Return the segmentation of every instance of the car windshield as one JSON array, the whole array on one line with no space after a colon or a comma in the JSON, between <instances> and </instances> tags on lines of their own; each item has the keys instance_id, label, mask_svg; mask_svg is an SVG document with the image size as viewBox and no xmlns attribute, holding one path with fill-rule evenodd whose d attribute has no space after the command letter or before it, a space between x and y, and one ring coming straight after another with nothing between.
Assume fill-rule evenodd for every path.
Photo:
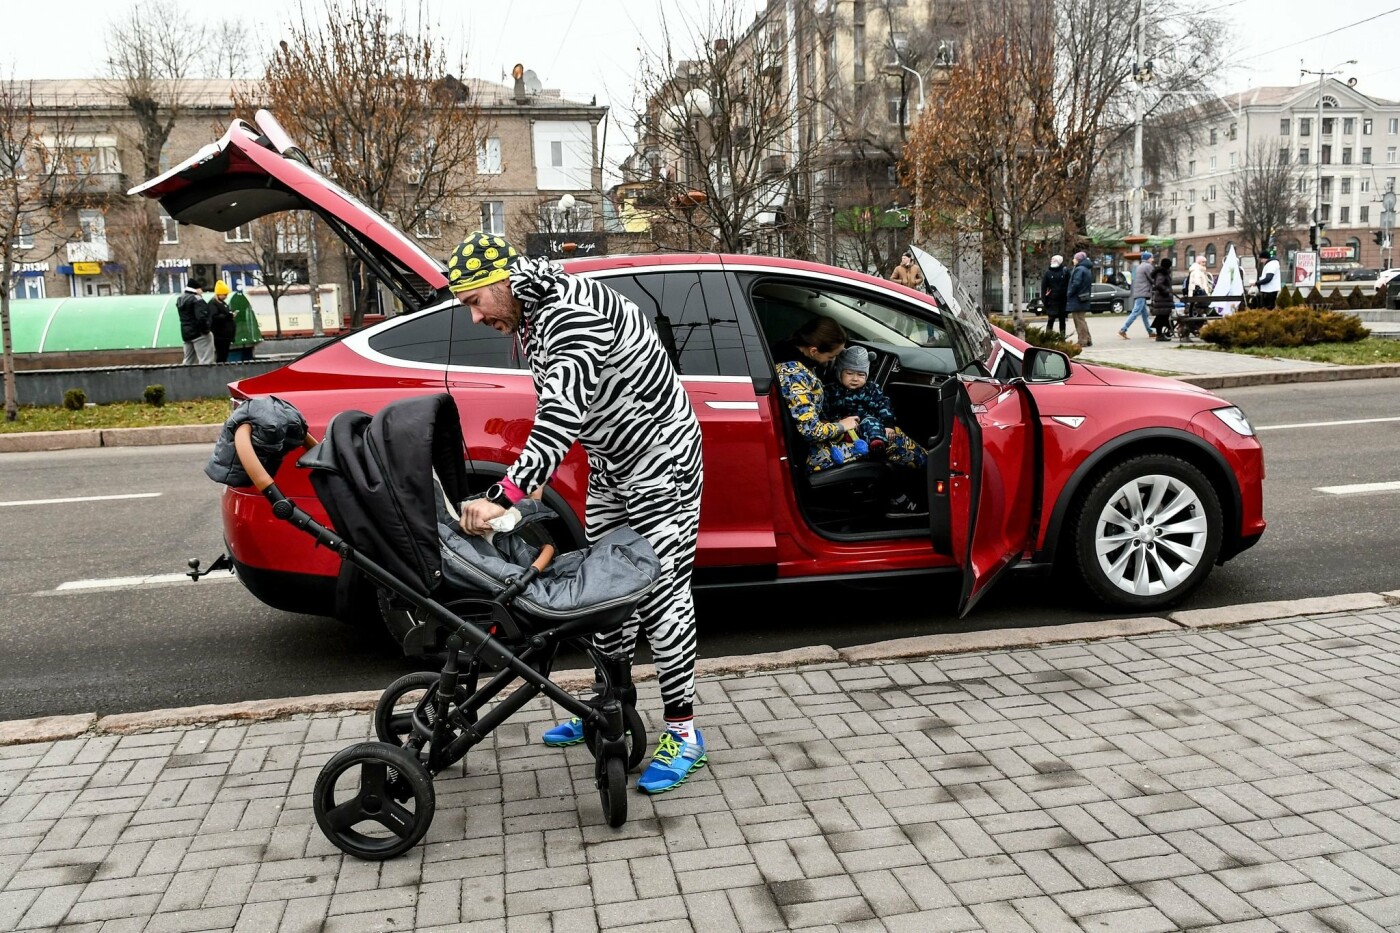
<instances>
[{"instance_id":1,"label":"car windshield","mask_svg":"<svg viewBox=\"0 0 1400 933\"><path fill-rule=\"evenodd\" d=\"M950 339L953 347L958 370L963 372L969 367L987 369L991 362L996 342L990 323L978 309L974 299L965 289L955 283L947 268L938 260L917 246L911 246L910 250L924 277L924 290L935 298L950 325Z\"/></svg>"}]
</instances>

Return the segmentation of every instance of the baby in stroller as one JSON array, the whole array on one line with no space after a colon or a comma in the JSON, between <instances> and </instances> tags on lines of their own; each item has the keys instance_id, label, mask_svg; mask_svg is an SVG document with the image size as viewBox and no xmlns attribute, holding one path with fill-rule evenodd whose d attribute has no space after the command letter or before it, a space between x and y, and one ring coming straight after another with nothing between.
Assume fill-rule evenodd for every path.
<instances>
[{"instance_id":1,"label":"baby in stroller","mask_svg":"<svg viewBox=\"0 0 1400 933\"><path fill-rule=\"evenodd\" d=\"M646 738L627 661L597 651L590 636L622 625L655 582L661 566L648 542L629 528L620 528L589 547L557 556L542 523L553 514L535 501L522 501L491 538L461 535L456 505L468 497L460 423L452 396L443 394L393 402L374 416L352 411L335 415L319 445L306 435L305 422L294 407L276 398L255 399L241 406L226 424L205 473L221 483L256 486L272 504L273 514L317 538L394 598L411 606L417 624L404 638L405 651L416 653L440 645L446 657L441 671L411 673L389 685L372 718L377 741L360 743L338 752L322 769L312 795L319 828L336 847L369 861L391 858L410 849L427 833L436 807L432 777L457 761L541 693L582 721L587 746L595 755L595 780L608 825L621 827L627 816L626 773L644 757ZM272 476L289 451L308 447L296 465L311 469L311 483L335 530L323 526L279 492ZM589 653L599 674L595 698L579 700L548 679L558 651L566 645Z\"/></svg>"}]
</instances>

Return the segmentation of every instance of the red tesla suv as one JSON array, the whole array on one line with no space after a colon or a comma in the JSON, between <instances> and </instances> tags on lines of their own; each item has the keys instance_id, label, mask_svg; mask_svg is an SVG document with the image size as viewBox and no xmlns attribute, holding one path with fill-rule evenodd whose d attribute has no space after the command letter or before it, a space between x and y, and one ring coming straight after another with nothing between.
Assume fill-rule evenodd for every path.
<instances>
[{"instance_id":1,"label":"red tesla suv","mask_svg":"<svg viewBox=\"0 0 1400 933\"><path fill-rule=\"evenodd\" d=\"M1174 380L1077 363L996 330L957 293L945 269L919 250L927 284L922 292L859 273L818 264L746 255L662 255L599 257L565 262L568 272L597 278L627 296L652 320L686 387L702 425L706 479L696 575L697 586L958 572L964 577L959 611L965 613L1003 571L1022 563L1049 564L1077 578L1105 605L1128 613L1154 610L1180 600L1198 586L1214 566L1250 547L1262 534L1263 451L1245 414L1211 393ZM462 416L469 471L483 487L502 475L527 439L535 404L532 381L514 339L477 324L448 295L443 263L316 170L270 115L260 111L253 125L236 120L221 139L132 193L157 199L176 220L223 231L281 210L314 210L397 299L404 313L326 343L280 369L231 384L233 399L273 394L298 406L317 435L335 413L349 409L372 411L396 399L422 393L451 392ZM804 449L777 390L770 348L816 314L833 318L873 356L872 379L886 388L906 432L929 447L929 517L892 519L880 507L889 467L867 460L808 475ZM376 607L374 593L332 553L272 517L266 501L252 490L229 489L223 497L223 533L240 579L257 598L279 609L354 617ZM581 543L587 461L575 447L545 492L564 546ZM301 471L288 469L278 480L283 490L320 521L327 519Z\"/></svg>"}]
</instances>

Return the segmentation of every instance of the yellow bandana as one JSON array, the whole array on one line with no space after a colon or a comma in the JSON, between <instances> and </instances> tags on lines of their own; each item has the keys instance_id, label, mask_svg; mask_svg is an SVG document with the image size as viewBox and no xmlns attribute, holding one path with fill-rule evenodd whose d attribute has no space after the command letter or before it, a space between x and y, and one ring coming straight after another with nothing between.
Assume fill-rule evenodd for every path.
<instances>
[{"instance_id":1,"label":"yellow bandana","mask_svg":"<svg viewBox=\"0 0 1400 933\"><path fill-rule=\"evenodd\" d=\"M520 254L503 238L478 231L468 235L448 259L448 288L454 294L486 286L507 278L509 274L508 264Z\"/></svg>"}]
</instances>

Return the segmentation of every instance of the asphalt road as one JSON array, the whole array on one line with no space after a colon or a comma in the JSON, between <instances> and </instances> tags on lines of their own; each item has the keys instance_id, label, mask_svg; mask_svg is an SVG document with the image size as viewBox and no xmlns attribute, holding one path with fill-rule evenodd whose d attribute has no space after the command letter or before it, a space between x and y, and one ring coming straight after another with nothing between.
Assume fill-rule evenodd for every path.
<instances>
[{"instance_id":1,"label":"asphalt road","mask_svg":"<svg viewBox=\"0 0 1400 933\"><path fill-rule=\"evenodd\" d=\"M104 713L379 688L416 664L399 656L387 637L353 630L331 619L287 614L262 606L235 582L180 583L82 592L55 592L64 582L180 572L189 556L212 559L220 552L219 487L201 475L207 447L179 446L0 455L0 720L93 711ZM1400 491L1338 496L1313 491L1320 486L1400 481L1400 420L1324 427L1321 422L1400 417L1400 380L1376 380L1242 389L1220 393L1245 408L1261 432L1267 453L1266 514L1271 526L1257 546L1216 571L1183 608L1400 588ZM827 584L703 593L699 597L702 654L721 656L816 644L847 645L932 632L1074 622L1115 616L1085 604L1053 576L1022 572L1003 582L963 622L954 618L956 580L946 576L868 588ZM161 493L156 497L73 503L5 505L30 500Z\"/></svg>"}]
</instances>

